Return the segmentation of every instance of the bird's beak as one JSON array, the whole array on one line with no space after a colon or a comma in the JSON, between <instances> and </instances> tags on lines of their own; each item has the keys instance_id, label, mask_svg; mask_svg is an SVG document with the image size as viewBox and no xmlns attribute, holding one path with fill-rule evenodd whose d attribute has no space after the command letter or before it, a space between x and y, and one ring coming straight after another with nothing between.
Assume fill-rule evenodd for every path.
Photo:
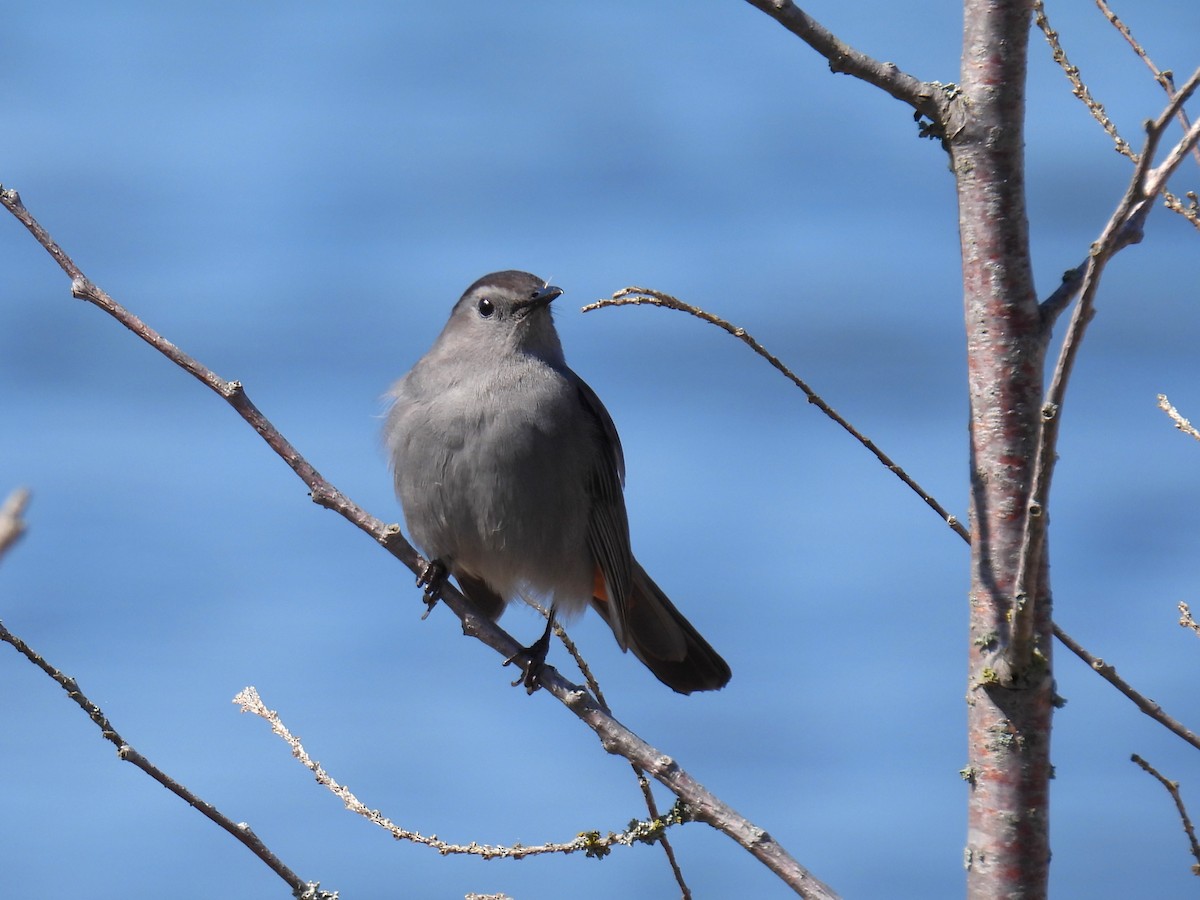
<instances>
[{"instance_id":1,"label":"bird's beak","mask_svg":"<svg viewBox=\"0 0 1200 900\"><path fill-rule=\"evenodd\" d=\"M556 286L547 285L533 294L529 302L530 306L535 308L548 306L552 301L564 293L563 289Z\"/></svg>"}]
</instances>

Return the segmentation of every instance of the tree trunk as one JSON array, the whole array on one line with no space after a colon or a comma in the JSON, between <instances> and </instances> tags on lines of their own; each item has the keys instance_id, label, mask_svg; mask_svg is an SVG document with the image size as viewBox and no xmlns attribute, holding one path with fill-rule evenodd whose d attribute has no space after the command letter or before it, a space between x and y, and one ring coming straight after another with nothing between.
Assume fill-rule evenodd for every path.
<instances>
[{"instance_id":1,"label":"tree trunk","mask_svg":"<svg viewBox=\"0 0 1200 900\"><path fill-rule=\"evenodd\" d=\"M964 5L964 36L961 86L968 111L961 131L948 137L958 191L969 380L971 461L970 525L972 533L968 715L970 797L966 857L970 898L1037 898L1046 896L1049 867L1048 819L1049 743L1054 694L1050 665L1050 604L1047 548L1038 555L1035 596L1022 598L1037 605L1031 655L1023 662L1010 656L1010 614L1019 592L1017 575L1030 505L1033 468L1040 427L1046 335L1033 285L1029 250L1023 162L1024 96L1031 4L1028 0L968 0Z\"/></svg>"}]
</instances>

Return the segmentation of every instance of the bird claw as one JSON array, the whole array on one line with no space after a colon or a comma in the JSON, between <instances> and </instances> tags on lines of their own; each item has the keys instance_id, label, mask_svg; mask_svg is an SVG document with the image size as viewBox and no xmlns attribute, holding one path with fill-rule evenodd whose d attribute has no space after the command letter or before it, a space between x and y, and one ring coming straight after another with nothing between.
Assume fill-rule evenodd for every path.
<instances>
[{"instance_id":1,"label":"bird claw","mask_svg":"<svg viewBox=\"0 0 1200 900\"><path fill-rule=\"evenodd\" d=\"M421 619L425 620L441 598L441 590L447 575L447 570L444 564L439 560L433 560L426 563L416 580L417 586L422 588L424 595L423 599L426 607Z\"/></svg>"},{"instance_id":2,"label":"bird claw","mask_svg":"<svg viewBox=\"0 0 1200 900\"><path fill-rule=\"evenodd\" d=\"M545 661L549 648L550 631L548 627L546 632L530 646L521 649L504 661L505 666L515 663L522 668L522 675L510 684L515 687L521 684L525 687L527 694L531 694L542 687L541 677L546 667Z\"/></svg>"}]
</instances>

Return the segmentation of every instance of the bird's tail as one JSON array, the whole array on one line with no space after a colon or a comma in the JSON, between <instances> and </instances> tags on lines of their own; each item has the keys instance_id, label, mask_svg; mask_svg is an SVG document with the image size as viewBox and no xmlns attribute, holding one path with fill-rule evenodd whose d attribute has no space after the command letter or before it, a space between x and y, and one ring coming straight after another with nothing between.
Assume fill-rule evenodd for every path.
<instances>
[{"instance_id":1,"label":"bird's tail","mask_svg":"<svg viewBox=\"0 0 1200 900\"><path fill-rule=\"evenodd\" d=\"M679 693L689 694L695 691L716 690L724 686L732 676L729 666L677 609L638 563L634 559L630 590L623 609L618 610L607 598L593 597L592 604L607 621L624 649L629 649L659 680ZM618 616L621 621L614 622L613 616Z\"/></svg>"}]
</instances>

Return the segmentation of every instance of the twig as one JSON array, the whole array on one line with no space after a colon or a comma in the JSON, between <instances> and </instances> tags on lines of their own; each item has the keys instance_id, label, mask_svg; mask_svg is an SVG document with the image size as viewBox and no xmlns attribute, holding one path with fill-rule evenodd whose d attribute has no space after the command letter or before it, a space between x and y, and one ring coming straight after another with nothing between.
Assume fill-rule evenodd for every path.
<instances>
[{"instance_id":1,"label":"twig","mask_svg":"<svg viewBox=\"0 0 1200 900\"><path fill-rule=\"evenodd\" d=\"M576 645L560 622L556 619L553 626L555 634L571 656L583 675L592 694L606 711L610 709L595 677ZM674 853L673 847L664 829L659 840L672 872L681 891L682 900L690 900L691 893ZM660 815L652 791L643 771L636 763L629 762L643 796L651 821L658 820ZM523 600L546 618L550 612L533 598L526 596Z\"/></svg>"},{"instance_id":2,"label":"twig","mask_svg":"<svg viewBox=\"0 0 1200 900\"><path fill-rule=\"evenodd\" d=\"M1102 105L1096 101L1083 81L1077 67L1071 64L1061 44L1058 33L1052 29L1045 12L1043 0L1035 0L1036 21L1051 48L1052 56L1071 83L1073 94L1082 101L1093 117L1113 140L1116 150L1137 164L1139 156L1121 136ZM1169 74L1158 70L1121 22L1111 12L1101 0L1097 0L1097 4L1109 19L1127 39L1141 58L1149 65L1157 80L1165 89L1170 99L1175 97L1173 80ZM1195 195L1189 191L1189 203L1185 205L1179 197L1167 190L1164 181L1158 190L1168 208L1189 220L1195 227L1200 228L1200 212ZM1184 124L1185 132L1191 128L1181 104L1174 113ZM1200 149L1193 143L1190 152L1194 152L1200 160Z\"/></svg>"},{"instance_id":3,"label":"twig","mask_svg":"<svg viewBox=\"0 0 1200 900\"><path fill-rule=\"evenodd\" d=\"M248 399L239 382L227 382L172 344L90 282L29 212L15 190L0 188L0 203L19 220L71 278L73 295L96 305L227 400L308 486L314 502L338 513L375 540L416 574L425 571L427 564L393 525L386 525L339 492L318 473ZM624 757L663 784L693 811L696 819L719 829L759 860L792 889L815 900L836 896L831 890L802 866L774 839L695 781L674 759L641 739L618 721L583 689L567 681L552 666L545 666L540 681L546 693L556 698L596 733L604 750ZM441 598L462 622L464 633L485 643L507 660L522 647L495 623L477 613L454 586L447 582L441 592Z\"/></svg>"},{"instance_id":4,"label":"twig","mask_svg":"<svg viewBox=\"0 0 1200 900\"><path fill-rule=\"evenodd\" d=\"M691 900L692 894L687 884L665 829L664 829L659 840L681 893L681 900ZM635 765L631 763L632 768L636 777L650 816L650 821L658 821L661 817L648 780L642 770Z\"/></svg>"},{"instance_id":5,"label":"twig","mask_svg":"<svg viewBox=\"0 0 1200 900\"><path fill-rule=\"evenodd\" d=\"M1158 398L1160 407L1167 411L1176 424L1177 428L1200 440L1200 434L1189 421L1181 416L1178 412L1169 402L1166 396L1159 394ZM1181 627L1191 630L1196 636L1200 637L1200 624L1193 617L1188 603L1181 601L1178 605L1180 616L1178 622Z\"/></svg>"},{"instance_id":6,"label":"twig","mask_svg":"<svg viewBox=\"0 0 1200 900\"><path fill-rule=\"evenodd\" d=\"M1200 875L1200 844L1197 840L1193 826L1179 792L1179 783L1167 779L1151 765L1137 754L1132 754L1131 760L1160 782L1168 792L1174 803L1190 845L1191 853L1197 862L1192 865L1191 870L1194 875Z\"/></svg>"},{"instance_id":7,"label":"twig","mask_svg":"<svg viewBox=\"0 0 1200 900\"><path fill-rule=\"evenodd\" d=\"M775 20L826 59L832 72L848 74L876 87L910 106L933 123L931 132L942 138L951 137L958 127L957 120L961 115L955 86L922 81L902 71L893 63L880 61L848 45L789 0L746 0L752 5Z\"/></svg>"},{"instance_id":8,"label":"twig","mask_svg":"<svg viewBox=\"0 0 1200 900\"><path fill-rule=\"evenodd\" d=\"M1194 747L1200 750L1200 738L1177 721L1165 713L1157 702L1150 700L1135 690L1117 674L1115 668L1103 660L1092 655L1056 625L1054 629L1055 635L1062 643L1095 671L1127 697L1144 713Z\"/></svg>"},{"instance_id":9,"label":"twig","mask_svg":"<svg viewBox=\"0 0 1200 900\"><path fill-rule=\"evenodd\" d=\"M1163 410L1171 418L1174 423L1176 428L1200 441L1200 432L1191 423L1187 418L1183 417L1173 405L1169 401L1166 395L1158 393L1157 398L1159 408Z\"/></svg>"},{"instance_id":10,"label":"twig","mask_svg":"<svg viewBox=\"0 0 1200 900\"><path fill-rule=\"evenodd\" d=\"M1173 98L1175 91L1173 72L1162 70L1151 60L1147 52L1135 38L1130 30L1124 23L1110 8L1106 0L1095 0L1097 7L1128 43L1138 57L1150 70L1156 82L1160 84L1169 98ZM1186 111L1181 108L1176 116L1186 132L1190 127L1190 121ZM1196 160L1200 163L1200 146L1192 149Z\"/></svg>"},{"instance_id":11,"label":"twig","mask_svg":"<svg viewBox=\"0 0 1200 900\"><path fill-rule=\"evenodd\" d=\"M1053 326L1057 319L1069 306L1071 302L1079 292L1086 274L1090 256L1079 265L1064 273L1060 284L1039 306L1043 336L1048 340Z\"/></svg>"},{"instance_id":12,"label":"twig","mask_svg":"<svg viewBox=\"0 0 1200 900\"><path fill-rule=\"evenodd\" d=\"M556 620L554 626L555 633L568 651L584 676L591 691L597 700L606 711L609 707L600 688L589 666L562 625ZM674 852L673 847L665 828L658 839L673 875L681 891L681 900L690 900L692 895ZM630 765L641 792L651 821L660 821L660 814L650 786L644 772L636 763L631 761ZM538 604L533 603L545 616L549 613Z\"/></svg>"},{"instance_id":13,"label":"twig","mask_svg":"<svg viewBox=\"0 0 1200 900\"><path fill-rule=\"evenodd\" d=\"M660 292L637 288L627 288L615 293L611 299L601 300L584 307L585 311L611 306L646 303L683 311L716 325L744 342L806 393L812 401L853 435L924 500L968 545L971 541L970 533L953 517L948 515L937 501L928 495L885 455L872 444L859 436L858 432L833 411L801 380L743 329L735 327L716 316ZM1200 750L1200 739L1163 711L1159 705L1145 697L1116 675L1115 669L1092 655L1059 626L1054 624L1053 631L1058 639L1096 672L1132 701L1139 709Z\"/></svg>"},{"instance_id":14,"label":"twig","mask_svg":"<svg viewBox=\"0 0 1200 900\"><path fill-rule=\"evenodd\" d=\"M169 776L132 747L114 728L101 709L84 694L76 681L51 665L24 641L10 631L0 621L0 640L12 646L59 685L100 730L103 737L117 747L119 758L131 763L234 837L288 884L296 897L303 897L309 900L336 900L336 892L320 891L317 883L305 882L280 860L245 823L236 823Z\"/></svg>"},{"instance_id":15,"label":"twig","mask_svg":"<svg viewBox=\"0 0 1200 900\"><path fill-rule=\"evenodd\" d=\"M1194 122L1184 135L1168 153L1161 164L1148 174L1145 187L1145 200L1149 200L1152 196L1164 192L1166 184L1183 160L1200 142L1200 122ZM1188 80L1168 106L1162 117L1173 115L1182 109L1184 101L1194 93L1200 80L1200 68ZM1160 133L1165 129L1167 123L1162 121L1161 118L1149 127Z\"/></svg>"},{"instance_id":16,"label":"twig","mask_svg":"<svg viewBox=\"0 0 1200 900\"><path fill-rule=\"evenodd\" d=\"M1156 120L1147 124L1147 138L1125 192L1085 262L1076 303L1042 407L1042 425L1034 458L1032 485L1026 510L1011 616L1012 626L1007 661L1015 672L1025 671L1031 665L1037 601L1036 587L1048 518L1047 511L1063 405L1071 373L1087 327L1094 314L1094 301L1105 266L1118 251L1141 240L1143 223L1151 207L1150 203L1200 136L1200 125L1193 127L1171 150L1160 165L1152 168L1152 163L1167 125L1200 84L1200 68L1196 71Z\"/></svg>"},{"instance_id":17,"label":"twig","mask_svg":"<svg viewBox=\"0 0 1200 900\"><path fill-rule=\"evenodd\" d=\"M780 359L769 352L743 328L735 326L715 315L662 292L643 287L627 287L616 292L609 298L599 300L582 308L586 312L608 307L649 304L685 312L720 328L740 340L768 362L802 391L811 403L847 432L913 491L953 530L969 543L970 538L966 528L958 518L947 511L907 473L874 443L831 407L806 383L792 372Z\"/></svg>"},{"instance_id":18,"label":"twig","mask_svg":"<svg viewBox=\"0 0 1200 900\"><path fill-rule=\"evenodd\" d=\"M554 633L571 656L583 675L590 691L604 710L611 711L597 680L576 645L560 622L556 619L553 626ZM673 848L665 829L658 841L663 850L676 882L680 886L682 900L690 900L692 895L676 858ZM644 772L635 762L630 762L630 766L641 791L651 821L657 821L660 816L654 797ZM534 608L546 618L550 612L535 600L529 597L524 597L525 602Z\"/></svg>"},{"instance_id":19,"label":"twig","mask_svg":"<svg viewBox=\"0 0 1200 900\"><path fill-rule=\"evenodd\" d=\"M1046 15L1043 0L1034 0L1035 21L1049 44L1054 61L1058 64L1071 84L1073 95L1080 100L1113 141L1116 151L1136 162L1138 157L1128 142L1122 137L1101 103L1095 100L1089 89L1082 79L1078 67L1071 64L1056 32L1051 26Z\"/></svg>"},{"instance_id":20,"label":"twig","mask_svg":"<svg viewBox=\"0 0 1200 900\"><path fill-rule=\"evenodd\" d=\"M275 711L267 708L254 687L247 687L232 699L243 711L259 716L270 724L273 732L287 743L294 757L313 774L317 782L340 799L347 809L389 832L395 839L408 841L434 849L441 855L474 855L486 859L516 859L553 853L568 854L583 851L588 857L604 857L613 846L653 842L660 839L666 828L690 821L683 806L679 806L666 815L643 822L635 822L623 832L602 836L597 832L583 832L572 841L557 843L549 842L536 845L489 845L472 842L468 844L455 844L398 826L377 810L369 808L358 799L347 786L338 782L317 762L311 758L299 739L292 734Z\"/></svg>"},{"instance_id":21,"label":"twig","mask_svg":"<svg viewBox=\"0 0 1200 900\"><path fill-rule=\"evenodd\" d=\"M0 622L0 641L10 645L57 683L100 729L103 737L118 747L118 757L131 763L236 838L278 875L292 888L294 896L308 900L336 900L336 892L321 891L318 884L303 881L275 855L247 825L235 823L214 807L194 794L153 764L126 742L111 724L101 709L83 694L76 681L49 664L42 656ZM29 491L17 488L0 507L0 558L24 532L23 512L29 500Z\"/></svg>"},{"instance_id":22,"label":"twig","mask_svg":"<svg viewBox=\"0 0 1200 900\"><path fill-rule=\"evenodd\" d=\"M1189 605L1185 602L1181 602L1177 605L1180 611L1180 617L1179 622L1180 626L1192 630L1195 635L1200 636L1200 624L1192 616Z\"/></svg>"},{"instance_id":23,"label":"twig","mask_svg":"<svg viewBox=\"0 0 1200 900\"><path fill-rule=\"evenodd\" d=\"M30 498L29 490L22 488L18 488L13 491L0 507L0 560L23 534L25 530L23 515Z\"/></svg>"}]
</instances>

